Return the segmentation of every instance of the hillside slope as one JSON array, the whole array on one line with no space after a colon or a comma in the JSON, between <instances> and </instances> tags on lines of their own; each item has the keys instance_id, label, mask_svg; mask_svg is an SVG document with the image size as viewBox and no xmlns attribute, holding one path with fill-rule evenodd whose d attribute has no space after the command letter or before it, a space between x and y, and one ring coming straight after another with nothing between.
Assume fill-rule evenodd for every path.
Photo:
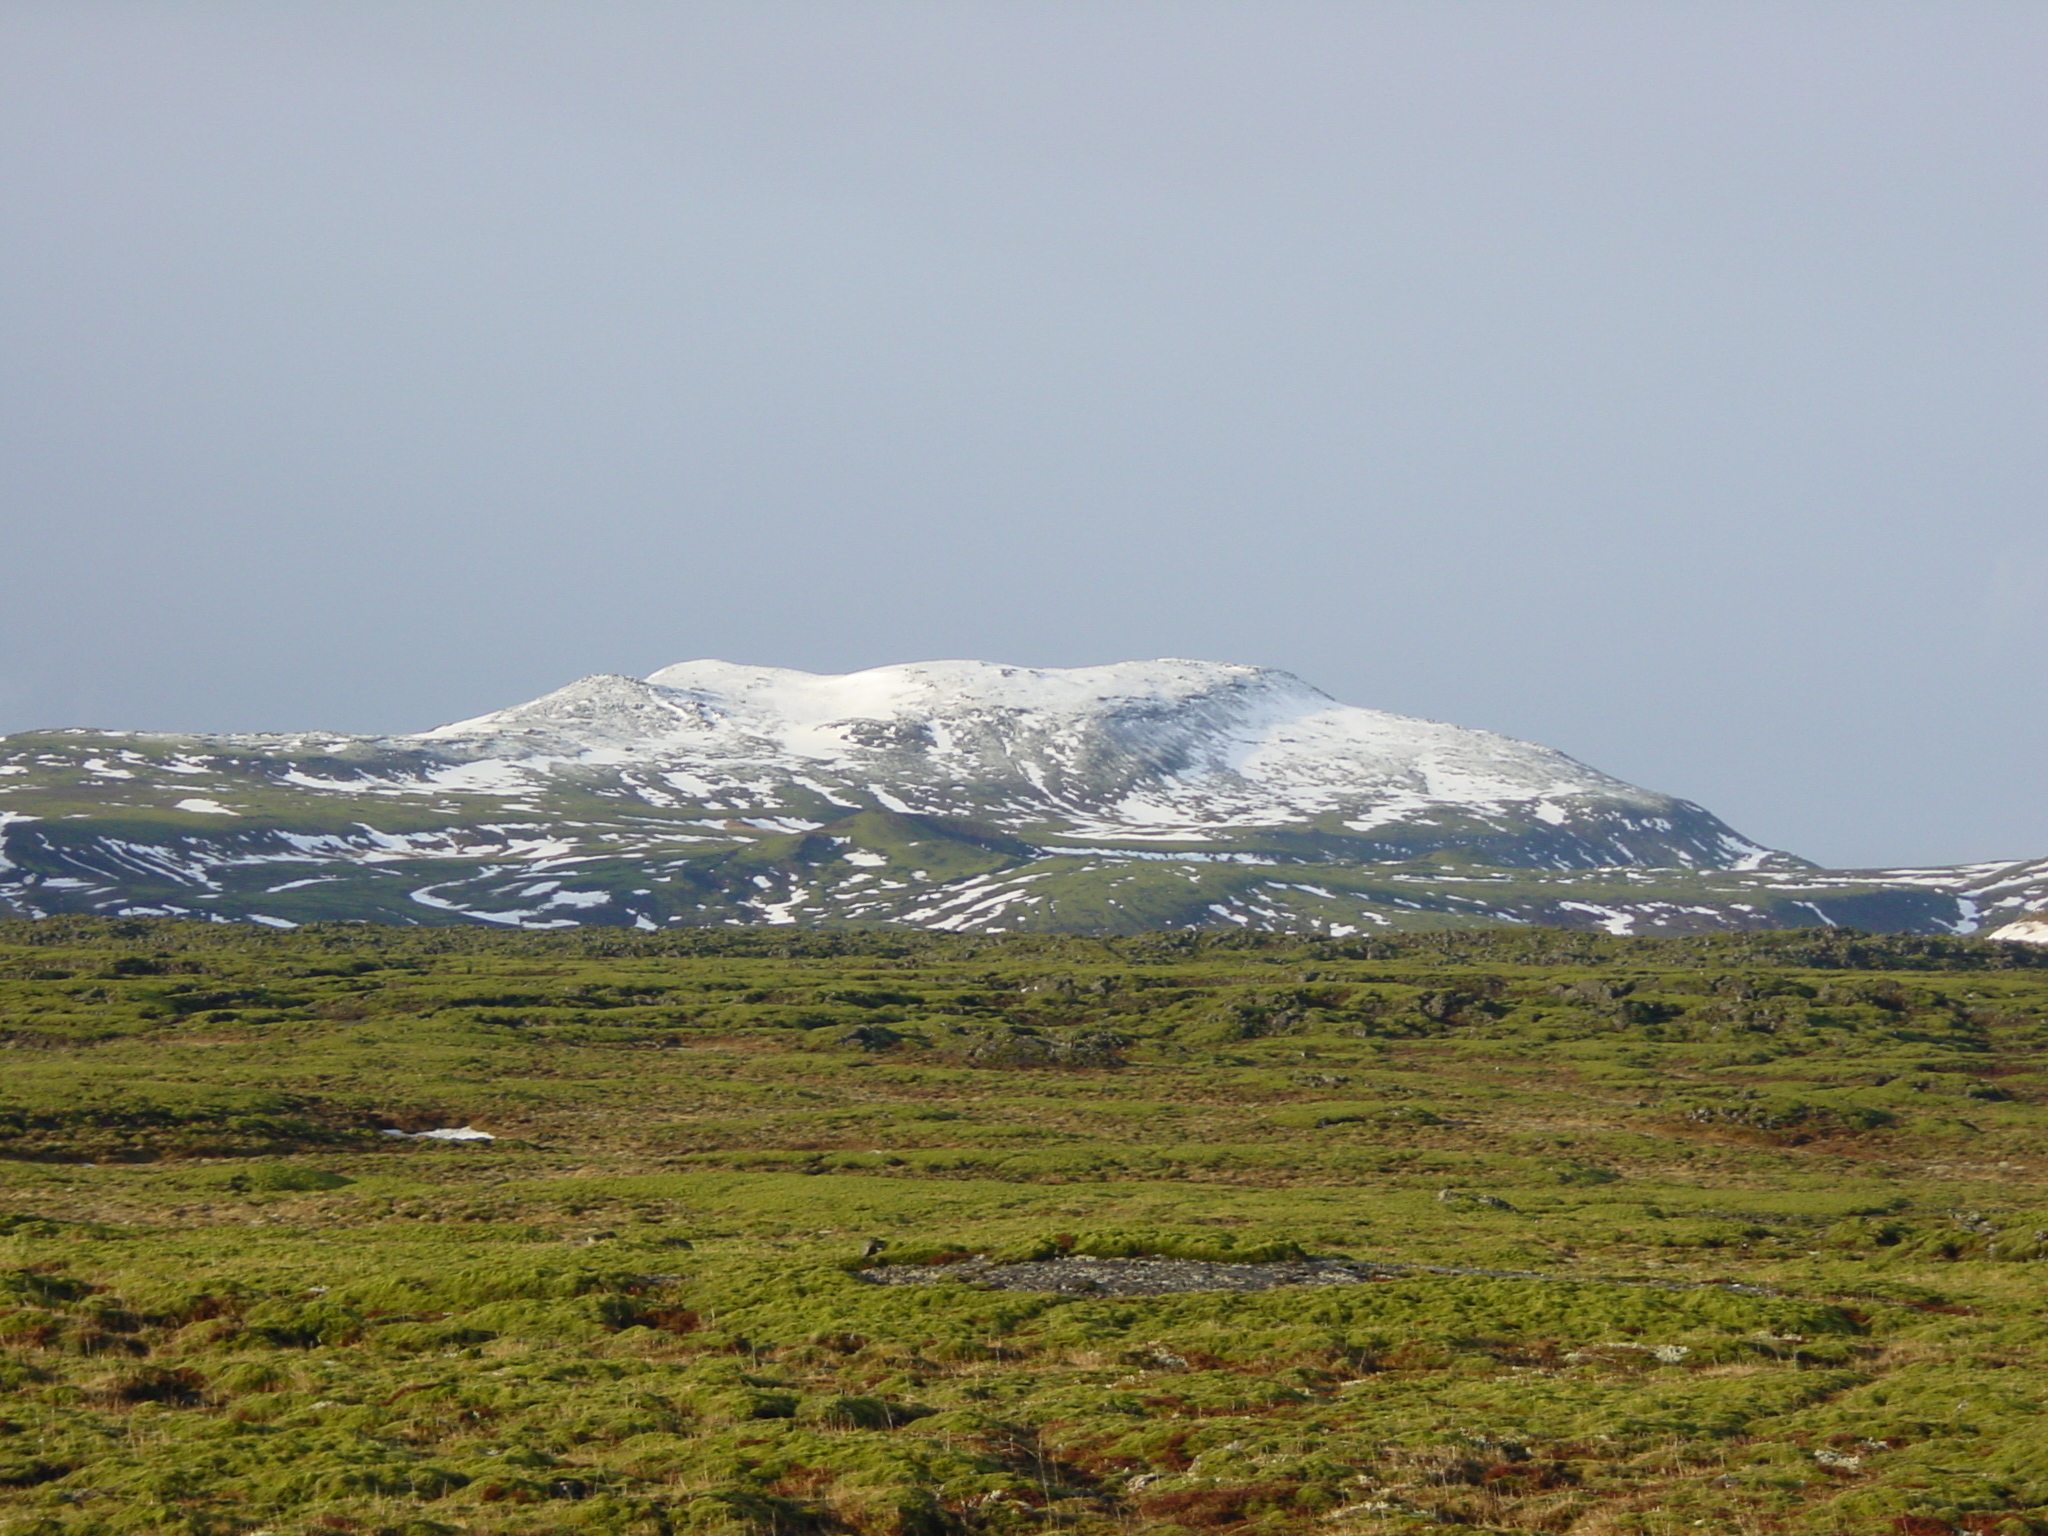
<instances>
[{"instance_id":1,"label":"hillside slope","mask_svg":"<svg viewBox=\"0 0 2048 1536\"><path fill-rule=\"evenodd\" d=\"M330 919L548 927L578 925L890 924L990 931L1242 926L1326 932L1525 921L1627 932L1844 924L1883 930L1967 932L1984 920L1972 880L2008 884L2006 911L2033 901L2000 869L1832 875L1746 839L1699 806L1622 782L1551 749L1482 731L1343 705L1284 671L1163 659L1060 671L947 661L828 676L699 660L643 679L595 675L525 704L413 735L178 735L64 729L0 738L0 905L13 912L212 916L277 923Z\"/></svg>"}]
</instances>

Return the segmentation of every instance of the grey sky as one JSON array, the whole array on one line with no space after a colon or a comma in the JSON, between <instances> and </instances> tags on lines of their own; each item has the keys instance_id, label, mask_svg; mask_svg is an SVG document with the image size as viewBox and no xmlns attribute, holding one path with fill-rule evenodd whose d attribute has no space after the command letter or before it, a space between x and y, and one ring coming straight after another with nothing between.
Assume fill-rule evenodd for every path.
<instances>
[{"instance_id":1,"label":"grey sky","mask_svg":"<svg viewBox=\"0 0 2048 1536\"><path fill-rule=\"evenodd\" d=\"M1350 702L1503 729L1708 806L1754 837L1831 863L1935 862L2048 853L2048 520L2042 499L2048 7L1997 3L1543 3L1038 0L222 4L0 3L0 481L10 579L0 613L0 726L414 729L518 701L592 671L640 672L697 655L825 670L957 656L1056 666L1169 654L1285 666Z\"/></svg>"}]
</instances>

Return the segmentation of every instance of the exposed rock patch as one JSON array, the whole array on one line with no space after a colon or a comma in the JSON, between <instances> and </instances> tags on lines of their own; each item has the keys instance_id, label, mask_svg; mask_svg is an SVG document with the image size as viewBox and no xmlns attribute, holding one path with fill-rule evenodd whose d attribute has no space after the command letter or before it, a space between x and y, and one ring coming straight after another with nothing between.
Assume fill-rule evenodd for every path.
<instances>
[{"instance_id":1,"label":"exposed rock patch","mask_svg":"<svg viewBox=\"0 0 2048 1536\"><path fill-rule=\"evenodd\" d=\"M1726 1282L1689 1282L1652 1279L1602 1279L1528 1271L1322 1259L1258 1263L1236 1263L1157 1258L1064 1258L999 1264L981 1257L940 1265L885 1265L856 1271L857 1278L877 1285L926 1285L955 1281L985 1288L1075 1295L1134 1296L1213 1291L1251 1292L1290 1286L1332 1286L1389 1281L1414 1275L1435 1275L1651 1286L1662 1289L1720 1288L1748 1294L1764 1294L1763 1288Z\"/></svg>"},{"instance_id":2,"label":"exposed rock patch","mask_svg":"<svg viewBox=\"0 0 2048 1536\"><path fill-rule=\"evenodd\" d=\"M1235 1263L1158 1258L1101 1259L1085 1257L997 1264L981 1257L950 1264L885 1266L859 1271L860 1279L882 1285L914 1285L959 1281L987 1288L1063 1293L1133 1296L1198 1291L1256 1291L1290 1285L1341 1285L1394 1277L1399 1271L1391 1267L1340 1260L1313 1260L1264 1263Z\"/></svg>"}]
</instances>

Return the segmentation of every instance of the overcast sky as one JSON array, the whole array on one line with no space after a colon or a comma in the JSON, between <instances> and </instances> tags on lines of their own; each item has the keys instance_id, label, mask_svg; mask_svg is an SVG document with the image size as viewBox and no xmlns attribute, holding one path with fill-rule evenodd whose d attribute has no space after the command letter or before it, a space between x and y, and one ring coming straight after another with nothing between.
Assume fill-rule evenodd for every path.
<instances>
[{"instance_id":1,"label":"overcast sky","mask_svg":"<svg viewBox=\"0 0 2048 1536\"><path fill-rule=\"evenodd\" d=\"M0 3L0 491L8 580L0 614L0 727L413 730L528 698L579 676L705 657L834 671L950 656L1061 666L1165 654L1283 666L1349 702L1508 731L1707 806L1753 837L1837 865L2048 855L2048 508L2042 495L2048 6L2028 3L1147 0L566 0Z\"/></svg>"}]
</instances>

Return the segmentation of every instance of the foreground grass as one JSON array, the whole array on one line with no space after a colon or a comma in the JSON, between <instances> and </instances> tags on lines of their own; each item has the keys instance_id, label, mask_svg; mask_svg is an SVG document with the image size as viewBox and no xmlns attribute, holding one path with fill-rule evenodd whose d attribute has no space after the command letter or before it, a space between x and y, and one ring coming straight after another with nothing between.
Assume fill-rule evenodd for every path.
<instances>
[{"instance_id":1,"label":"foreground grass","mask_svg":"<svg viewBox=\"0 0 2048 1536\"><path fill-rule=\"evenodd\" d=\"M869 935L416 932L57 921L0 931L0 1533L830 1533L1279 1531L1677 1533L2048 1532L2048 1431L2042 1416L2046 957L2013 946L1806 934L1631 942L1583 935L1438 935L1351 945L1276 939L1004 939ZM865 1283L859 1265L981 1252L1254 1256L1292 1250L1460 1269L1349 1287L1105 1299ZM498 1139L459 1144L385 1135L468 1124Z\"/></svg>"}]
</instances>

